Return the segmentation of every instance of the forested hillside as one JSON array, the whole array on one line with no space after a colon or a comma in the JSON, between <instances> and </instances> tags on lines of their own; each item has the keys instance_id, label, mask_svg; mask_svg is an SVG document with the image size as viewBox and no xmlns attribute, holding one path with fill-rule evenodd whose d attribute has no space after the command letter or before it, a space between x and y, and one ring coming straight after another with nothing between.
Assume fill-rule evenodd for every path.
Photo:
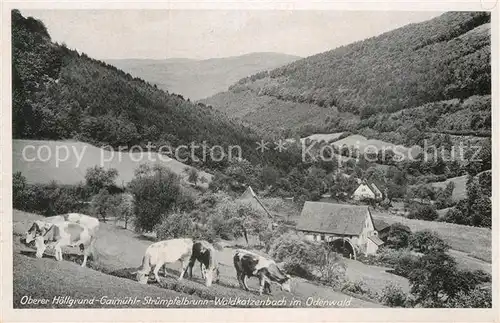
<instances>
[{"instance_id":1,"label":"forested hillside","mask_svg":"<svg viewBox=\"0 0 500 323\"><path fill-rule=\"evenodd\" d=\"M408 25L390 32L300 60L269 72L263 72L243 79L231 87L229 92L219 94L202 102L247 120L268 130L273 130L272 122L277 126L288 123L303 136L315 132L333 132L357 129L364 129L384 140L395 139L397 144L415 144L406 135L414 130L423 131L438 129L457 134L463 133L489 135L491 128L490 112L491 108L491 80L490 14L486 12L450 12L425 22ZM305 119L296 112L304 108L305 104L313 106Z\"/></svg>"},{"instance_id":2,"label":"forested hillside","mask_svg":"<svg viewBox=\"0 0 500 323\"><path fill-rule=\"evenodd\" d=\"M188 145L193 142L199 145L205 141L209 146L218 145L225 147L238 144L242 147L244 157L254 162L265 162L258 158L273 158L272 153L263 157L254 153L254 143L260 139L255 132L239 123L232 121L219 111L187 101L181 96L161 90L110 65L91 58L84 54L52 42L46 28L42 22L31 17L25 18L16 10L12 11L13 139L75 139L99 146L108 145L114 147L139 145L144 147L149 141L157 146L168 144L175 148L180 145ZM217 168L221 165L204 165Z\"/></svg>"}]
</instances>

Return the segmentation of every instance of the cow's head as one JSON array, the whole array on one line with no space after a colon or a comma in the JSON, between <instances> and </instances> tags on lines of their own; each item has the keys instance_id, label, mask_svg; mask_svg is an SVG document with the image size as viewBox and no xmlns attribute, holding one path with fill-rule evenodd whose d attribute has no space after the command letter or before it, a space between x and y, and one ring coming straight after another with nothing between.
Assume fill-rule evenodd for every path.
<instances>
[{"instance_id":1,"label":"cow's head","mask_svg":"<svg viewBox=\"0 0 500 323\"><path fill-rule=\"evenodd\" d=\"M27 230L26 235L25 242L28 244L34 240L39 236L43 236L45 228L45 223L42 221L36 220L32 225L28 231Z\"/></svg>"},{"instance_id":2,"label":"cow's head","mask_svg":"<svg viewBox=\"0 0 500 323\"><path fill-rule=\"evenodd\" d=\"M219 275L219 271L218 267L214 267L213 269L210 269L205 272L205 284L208 288L209 287L213 284L211 283L218 283L220 280Z\"/></svg>"},{"instance_id":3,"label":"cow's head","mask_svg":"<svg viewBox=\"0 0 500 323\"><path fill-rule=\"evenodd\" d=\"M287 274L286 273L285 277L280 283L281 290L288 291L286 292L291 292L291 276Z\"/></svg>"},{"instance_id":4,"label":"cow's head","mask_svg":"<svg viewBox=\"0 0 500 323\"><path fill-rule=\"evenodd\" d=\"M141 284L147 284L149 276L146 272L140 270L136 272L136 277L137 281Z\"/></svg>"}]
</instances>

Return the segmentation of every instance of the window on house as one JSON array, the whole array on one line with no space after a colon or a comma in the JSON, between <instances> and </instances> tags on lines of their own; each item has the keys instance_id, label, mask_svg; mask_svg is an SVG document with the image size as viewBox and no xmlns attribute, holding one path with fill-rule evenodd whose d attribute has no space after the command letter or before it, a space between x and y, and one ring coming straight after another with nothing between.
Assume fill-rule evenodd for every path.
<instances>
[{"instance_id":1,"label":"window on house","mask_svg":"<svg viewBox=\"0 0 500 323\"><path fill-rule=\"evenodd\" d=\"M321 236L321 241L325 241L325 236L323 233Z\"/></svg>"}]
</instances>

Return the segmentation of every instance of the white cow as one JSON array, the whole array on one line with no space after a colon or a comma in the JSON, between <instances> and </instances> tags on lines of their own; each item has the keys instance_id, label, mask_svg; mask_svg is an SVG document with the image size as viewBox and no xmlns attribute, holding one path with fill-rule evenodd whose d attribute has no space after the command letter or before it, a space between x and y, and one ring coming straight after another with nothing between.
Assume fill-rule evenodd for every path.
<instances>
[{"instance_id":1,"label":"white cow","mask_svg":"<svg viewBox=\"0 0 500 323\"><path fill-rule=\"evenodd\" d=\"M160 269L166 264L169 263L181 262L181 272L179 280L182 280L187 269L189 260L190 260L192 254L193 240L188 238L183 238L179 239L174 239L157 242L150 245L146 250L144 257L143 256L141 267L135 272L132 274L136 274L137 281L142 284L146 284L151 271L154 267L154 275L157 282L160 283L160 279L158 274Z\"/></svg>"},{"instance_id":2,"label":"white cow","mask_svg":"<svg viewBox=\"0 0 500 323\"><path fill-rule=\"evenodd\" d=\"M55 259L59 261L63 260L61 247L68 246L74 247L79 246L80 250L83 251L84 257L82 267L86 266L87 259L94 241L93 237L89 229L81 224L66 221L61 223L54 223L41 235L36 236L35 240L36 250L37 248L36 257L41 258L47 247L46 242L50 244L55 249Z\"/></svg>"},{"instance_id":3,"label":"white cow","mask_svg":"<svg viewBox=\"0 0 500 323\"><path fill-rule=\"evenodd\" d=\"M88 228L92 236L95 236L97 231L99 227L99 219L84 214L74 213L69 213L67 214L59 215L45 218L42 220L36 220L27 232L25 242L29 243L34 240L37 236L42 235L50 228L53 224L58 223L70 222L80 224Z\"/></svg>"},{"instance_id":4,"label":"white cow","mask_svg":"<svg viewBox=\"0 0 500 323\"><path fill-rule=\"evenodd\" d=\"M46 218L42 220L36 220L27 232L25 242L29 243L34 240L37 250L37 256L38 258L42 257L43 253L46 249L45 242L48 242L51 246L55 247L57 241L53 240L54 239L50 234L50 230L56 225L61 225L69 223L76 224L84 228L86 233L90 236L91 240L87 244L87 248L80 246L80 250L84 251L84 261L82 266L86 266L86 261L93 245L99 226L99 219L84 214L72 213L65 214ZM56 259L58 259L59 255L57 255L57 248L56 250ZM64 242L63 245L69 245ZM63 259L61 255L59 260Z\"/></svg>"}]
</instances>

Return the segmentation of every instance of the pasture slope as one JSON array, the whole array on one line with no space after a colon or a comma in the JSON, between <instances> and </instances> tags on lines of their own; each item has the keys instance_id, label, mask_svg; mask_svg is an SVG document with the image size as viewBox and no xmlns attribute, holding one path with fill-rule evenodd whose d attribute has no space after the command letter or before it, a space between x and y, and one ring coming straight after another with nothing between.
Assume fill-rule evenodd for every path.
<instances>
[{"instance_id":1,"label":"pasture slope","mask_svg":"<svg viewBox=\"0 0 500 323\"><path fill-rule=\"evenodd\" d=\"M325 134L318 133L310 135L306 137L299 139L302 141L300 142L309 140L312 141L316 141L320 143L324 142L325 143L330 143L336 140L341 136L343 135L343 132L339 132L335 133L323 133Z\"/></svg>"},{"instance_id":2,"label":"pasture slope","mask_svg":"<svg viewBox=\"0 0 500 323\"><path fill-rule=\"evenodd\" d=\"M115 183L120 186L129 182L133 179L135 169L140 165L146 163L153 165L157 164L165 166L185 180L187 176L183 171L187 165L167 156L152 152L122 152L105 150L87 143L76 141L23 140L14 139L12 143L13 147L13 172L21 171L29 183L36 183L47 184L55 180L60 184L67 185L74 185L85 181L85 174L87 169L96 166L101 166L107 169L114 168L118 170L118 176ZM206 187L212 178L211 174L201 171L199 176L204 176L208 182L199 185Z\"/></svg>"},{"instance_id":3,"label":"pasture slope","mask_svg":"<svg viewBox=\"0 0 500 323\"><path fill-rule=\"evenodd\" d=\"M467 181L467 175L451 178L441 182L435 182L431 183L432 186L436 188L440 188L445 189L449 182L453 182L455 186L452 195L452 199L455 201L459 201L463 199L467 198L467 187L466 189Z\"/></svg>"},{"instance_id":4,"label":"pasture slope","mask_svg":"<svg viewBox=\"0 0 500 323\"><path fill-rule=\"evenodd\" d=\"M492 249L492 234L491 229L487 228L469 226L443 222L418 220L416 219L408 219L404 217L393 215L384 211L372 210L373 218L382 220L390 224L398 222L408 226L413 232L427 229L438 233L441 238L450 245L451 249L450 253L455 257L459 264L465 265L469 270L482 269L491 273Z\"/></svg>"},{"instance_id":5,"label":"pasture slope","mask_svg":"<svg viewBox=\"0 0 500 323\"><path fill-rule=\"evenodd\" d=\"M130 273L138 267L147 246L152 243L149 239L118 227L110 223L101 223L96 245L97 257L91 264L91 268L82 268L70 261L57 262L50 255L40 259L34 258L34 251L20 242L21 237L33 220L42 218L42 216L14 210L13 219L14 241L14 308L21 308L20 299L24 296L51 298L55 296L69 296L77 298L99 298L106 296L111 299L137 296L141 301L145 297L165 299L179 297L208 300L209 304L203 307L215 307L213 302L218 298L235 298L257 300L280 300L284 298L288 301L293 299L301 301L301 307L306 307L306 299L310 297L337 302L350 300L349 307L364 308L382 307L381 305L349 296L326 287L313 284L295 277L292 285L293 293L283 292L273 285L273 295L260 297L256 292L258 287L256 278L249 279L249 287L254 291L246 292L239 288L232 263L232 249L227 247L218 253L220 263L221 277L220 283L208 288L202 284L198 265L194 269L194 279L177 282L175 275L178 275L179 263L168 265L167 277L163 278L161 287L156 283L151 282L147 285L141 285L134 281ZM65 260L81 261L80 253L67 248ZM166 305L146 304L144 302L130 307L166 307ZM44 306L67 308L67 305L50 304ZM101 307L116 307L113 305L97 305Z\"/></svg>"},{"instance_id":6,"label":"pasture slope","mask_svg":"<svg viewBox=\"0 0 500 323\"><path fill-rule=\"evenodd\" d=\"M422 153L422 148L418 146L415 146L408 148L401 145L397 145L387 142L381 140L373 139L369 139L364 136L357 134L355 134L334 142L333 141L333 145L340 149L345 146L351 149L353 148L357 149L361 154L376 153L383 150L391 150L400 156L405 159L411 158L415 158L421 151Z\"/></svg>"}]
</instances>

